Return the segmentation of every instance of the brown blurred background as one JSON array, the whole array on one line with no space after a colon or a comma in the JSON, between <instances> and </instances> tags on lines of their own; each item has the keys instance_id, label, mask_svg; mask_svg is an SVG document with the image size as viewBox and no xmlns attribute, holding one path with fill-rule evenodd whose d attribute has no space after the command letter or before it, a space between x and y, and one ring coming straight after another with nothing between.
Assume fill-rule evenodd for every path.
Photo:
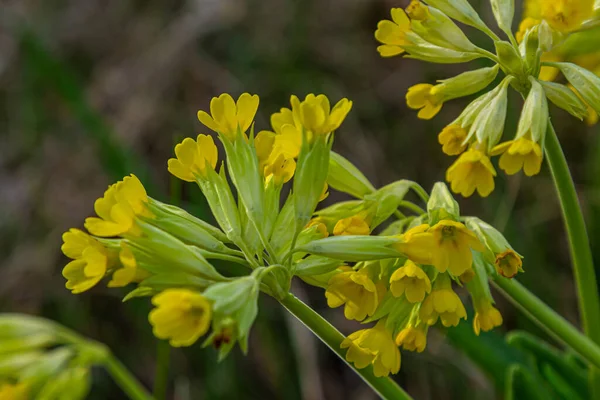
<instances>
[{"instance_id":1,"label":"brown blurred background","mask_svg":"<svg viewBox=\"0 0 600 400\"><path fill-rule=\"evenodd\" d=\"M345 96L354 101L354 108L336 136L334 149L356 163L377 186L407 177L428 188L443 177L452 159L442 154L436 134L459 113L471 98L449 102L435 119L423 122L405 105L404 96L409 85L450 77L464 70L487 65L483 60L464 65L435 65L401 58L383 59L378 56L373 35L378 20L389 18L389 8L406 5L408 1L360 0L214 0L138 1L64 0L58 1L0 0L0 310L45 316L108 344L147 386L152 386L157 343L147 322L148 299L120 303L125 291L100 287L75 297L65 289L61 269L67 260L60 252L62 231L82 225L83 219L93 213L93 203L111 183L132 172L140 177L152 196L165 201L178 187L165 168L177 140L207 131L196 119L197 109L207 109L211 97L223 93L254 92L262 98L256 128L267 129L270 114L287 105L291 94L326 93L333 102ZM172 351L170 399L369 399L376 398L354 373L268 297L260 303L260 314L252 332L249 354L245 357L236 349L225 361L217 364L215 351L197 346ZM575 294L560 211L547 169L535 178L498 176L496 191L488 198L458 198L464 214L476 215L504 230L512 244L526 258L521 282L574 324L578 322ZM468 321L453 331L431 330L427 351L421 354L403 352L402 368L396 379L415 399L488 399L502 396L504 357L510 357L502 334L517 328L547 337L500 295L494 294L506 323L498 330L475 339ZM600 249L600 133L553 107L551 111L581 196L595 251ZM358 327L344 319L342 311L327 309L322 290L297 284L296 292L347 335ZM95 371L91 399L120 399L124 396L102 370ZM182 206L200 217L209 218L201 195L194 185L184 184ZM511 98L506 136L513 133L522 101L515 94ZM488 2L472 1L490 25L495 27ZM475 44L491 48L487 38L467 28ZM345 198L334 193L329 201Z\"/></svg>"}]
</instances>

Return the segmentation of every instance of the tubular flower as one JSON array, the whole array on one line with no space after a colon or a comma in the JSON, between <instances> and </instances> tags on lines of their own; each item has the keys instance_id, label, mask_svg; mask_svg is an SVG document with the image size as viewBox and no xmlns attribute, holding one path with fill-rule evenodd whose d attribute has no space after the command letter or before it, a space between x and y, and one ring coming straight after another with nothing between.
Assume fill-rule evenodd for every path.
<instances>
[{"instance_id":1,"label":"tubular flower","mask_svg":"<svg viewBox=\"0 0 600 400\"><path fill-rule=\"evenodd\" d=\"M202 110L198 111L198 118L200 122L210 129L214 131L222 134L233 141L237 136L239 130L243 135L251 125L257 111L259 103L259 96L246 93L242 93L236 103L230 95L226 93L212 99L210 103L210 115Z\"/></svg>"},{"instance_id":2,"label":"tubular flower","mask_svg":"<svg viewBox=\"0 0 600 400\"><path fill-rule=\"evenodd\" d=\"M451 124L446 126L438 136L438 141L442 146L442 150L445 154L450 155L457 155L463 152L466 148L466 144L463 143L467 136L467 131L461 126L457 124Z\"/></svg>"},{"instance_id":3,"label":"tubular flower","mask_svg":"<svg viewBox=\"0 0 600 400\"><path fill-rule=\"evenodd\" d=\"M168 171L173 175L182 180L189 182L194 182L198 176L205 177L208 168L215 169L218 157L218 150L211 136L200 134L197 139L187 138L175 146L175 150L176 158L172 158L168 160Z\"/></svg>"},{"instance_id":4,"label":"tubular flower","mask_svg":"<svg viewBox=\"0 0 600 400\"><path fill-rule=\"evenodd\" d=\"M334 131L340 126L352 107L352 102L345 98L341 99L331 110L329 99L324 95L320 95L308 94L302 103L296 96L292 96L291 100L293 112L303 128L307 131L307 135L310 139L312 135L325 135Z\"/></svg>"},{"instance_id":5,"label":"tubular flower","mask_svg":"<svg viewBox=\"0 0 600 400\"><path fill-rule=\"evenodd\" d=\"M307 228L311 228L309 227L315 226L317 227L317 231L321 234L323 238L325 238L329 236L329 232L327 227L325 223L323 223L322 219L318 217L310 220L306 227Z\"/></svg>"},{"instance_id":6,"label":"tubular flower","mask_svg":"<svg viewBox=\"0 0 600 400\"><path fill-rule=\"evenodd\" d=\"M519 170L523 169L524 173L528 176L537 175L540 171L543 158L543 153L539 144L526 137L522 137L518 139L505 142L495 146L491 153L493 155L502 154L499 161L500 168L510 175L516 174Z\"/></svg>"},{"instance_id":7,"label":"tubular flower","mask_svg":"<svg viewBox=\"0 0 600 400\"><path fill-rule=\"evenodd\" d=\"M481 330L485 332L489 331L496 327L502 325L503 319L499 311L488 302L478 305L476 302L475 306L476 312L473 321L473 328L476 335L479 335Z\"/></svg>"},{"instance_id":8,"label":"tubular flower","mask_svg":"<svg viewBox=\"0 0 600 400\"><path fill-rule=\"evenodd\" d=\"M551 27L560 32L569 32L575 30L580 27L582 23L593 16L594 10L594 0L556 0L552 1L540 0L528 0L525 4L525 16L533 18L546 20Z\"/></svg>"},{"instance_id":9,"label":"tubular flower","mask_svg":"<svg viewBox=\"0 0 600 400\"><path fill-rule=\"evenodd\" d=\"M382 57L390 57L398 55L404 52L403 46L408 44L405 34L410 30L410 20L405 12L402 8L392 8L391 13L392 21L388 20L383 20L378 23L375 37L382 45L378 46L377 50Z\"/></svg>"},{"instance_id":10,"label":"tubular flower","mask_svg":"<svg viewBox=\"0 0 600 400\"><path fill-rule=\"evenodd\" d=\"M410 324L401 331L399 333L396 338L396 344L406 350L411 351L423 352L426 347L427 339L427 330L428 326L424 324L420 324L416 327Z\"/></svg>"},{"instance_id":11,"label":"tubular flower","mask_svg":"<svg viewBox=\"0 0 600 400\"><path fill-rule=\"evenodd\" d=\"M285 158L283 154L280 153L275 157L270 160L264 167L264 175L267 183L272 179L275 185L279 186L289 181L293 177L296 167L296 163L293 158Z\"/></svg>"},{"instance_id":12,"label":"tubular flower","mask_svg":"<svg viewBox=\"0 0 600 400\"><path fill-rule=\"evenodd\" d=\"M431 292L431 281L425 272L418 266L413 261L407 260L403 267L401 267L394 272L390 279L390 289L394 297L399 297L405 294L407 300L412 303L422 302L425 297L425 294Z\"/></svg>"},{"instance_id":13,"label":"tubular flower","mask_svg":"<svg viewBox=\"0 0 600 400\"><path fill-rule=\"evenodd\" d=\"M212 314L211 304L206 298L199 293L184 289L168 289L152 297L152 303L157 307L149 313L149 320L153 327L153 334L160 339L169 339L170 345L174 347L184 347L189 346L196 342L200 336L204 335L208 330L210 325Z\"/></svg>"},{"instance_id":14,"label":"tubular flower","mask_svg":"<svg viewBox=\"0 0 600 400\"><path fill-rule=\"evenodd\" d=\"M28 400L29 398L28 391L29 393L29 386L23 382L14 384L5 382L5 383L0 382L0 400Z\"/></svg>"},{"instance_id":15,"label":"tubular flower","mask_svg":"<svg viewBox=\"0 0 600 400\"><path fill-rule=\"evenodd\" d=\"M466 311L460 299L452 289L450 279L447 275L439 275L436 281L436 284L433 290L425 299L421 306L419 313L420 319L429 325L434 325L440 319L444 327L457 326L461 318L466 320Z\"/></svg>"},{"instance_id":16,"label":"tubular flower","mask_svg":"<svg viewBox=\"0 0 600 400\"><path fill-rule=\"evenodd\" d=\"M349 335L341 344L341 348L348 348L346 355L346 360L354 364L356 368L363 369L372 363L375 376L380 377L387 376L391 373L394 374L399 371L401 362L401 355L390 332L386 329L384 320L380 320L374 328L360 330Z\"/></svg>"},{"instance_id":17,"label":"tubular flower","mask_svg":"<svg viewBox=\"0 0 600 400\"><path fill-rule=\"evenodd\" d=\"M148 198L145 189L137 177L132 174L108 188L103 197L96 200L94 207L96 214L101 218L93 217L86 218L85 222L85 226L88 231L94 235L102 237L106 237L117 236L126 233L133 235L139 235L139 229L135 225L135 216L153 217L146 205Z\"/></svg>"},{"instance_id":18,"label":"tubular flower","mask_svg":"<svg viewBox=\"0 0 600 400\"><path fill-rule=\"evenodd\" d=\"M339 220L334 227L333 234L337 236L348 235L369 235L370 231L369 225L362 216L357 214L356 215Z\"/></svg>"},{"instance_id":19,"label":"tubular flower","mask_svg":"<svg viewBox=\"0 0 600 400\"><path fill-rule=\"evenodd\" d=\"M361 321L374 314L380 301L383 297L385 289L380 285L376 285L368 275L366 271L355 271L348 267L342 267L343 272L337 273L330 278L325 294L328 306L332 308L336 308L345 304L344 313L346 319Z\"/></svg>"},{"instance_id":20,"label":"tubular flower","mask_svg":"<svg viewBox=\"0 0 600 400\"><path fill-rule=\"evenodd\" d=\"M67 280L65 287L74 294L78 294L88 290L97 284L105 275L111 261L108 251L102 244L92 237L80 230L74 228L63 234L63 244L61 249L65 255L73 259L63 269L62 274Z\"/></svg>"},{"instance_id":21,"label":"tubular flower","mask_svg":"<svg viewBox=\"0 0 600 400\"><path fill-rule=\"evenodd\" d=\"M281 108L280 112L272 114L271 119L271 125L275 134L273 148L278 153L283 153L286 158L297 158L299 154L302 143L302 134L299 110L294 113L293 111L287 108Z\"/></svg>"},{"instance_id":22,"label":"tubular flower","mask_svg":"<svg viewBox=\"0 0 600 400\"><path fill-rule=\"evenodd\" d=\"M111 281L108 282L108 287L123 287L133 282L139 282L150 276L148 272L140 268L139 267L131 250L128 246L121 242L121 250L119 253L119 259L122 265L122 267L113 272Z\"/></svg>"},{"instance_id":23,"label":"tubular flower","mask_svg":"<svg viewBox=\"0 0 600 400\"><path fill-rule=\"evenodd\" d=\"M493 190L495 186L494 179L496 172L488 156L479 149L471 148L461 155L447 171L446 176L447 181L451 184L451 188L455 193L459 193L465 197L471 196L475 190L483 197L487 197Z\"/></svg>"},{"instance_id":24,"label":"tubular flower","mask_svg":"<svg viewBox=\"0 0 600 400\"><path fill-rule=\"evenodd\" d=\"M505 251L496 255L495 266L498 273L507 278L512 278L519 272L523 272L522 265L522 258L513 250L509 249Z\"/></svg>"},{"instance_id":25,"label":"tubular flower","mask_svg":"<svg viewBox=\"0 0 600 400\"><path fill-rule=\"evenodd\" d=\"M430 226L427 224L422 224L410 229L400 236L401 242L395 245L396 249L407 256L411 260L416 263L428 265L432 263L432 254L431 247L433 246L432 241L432 237L430 233L426 233Z\"/></svg>"},{"instance_id":26,"label":"tubular flower","mask_svg":"<svg viewBox=\"0 0 600 400\"><path fill-rule=\"evenodd\" d=\"M455 276L459 276L471 268L472 262L472 256L471 249L478 251L483 251L484 247L474 233L471 231L462 223L449 220L441 220L427 231L433 235L433 242L435 246L433 250L433 264L439 272L443 273L447 270Z\"/></svg>"},{"instance_id":27,"label":"tubular flower","mask_svg":"<svg viewBox=\"0 0 600 400\"><path fill-rule=\"evenodd\" d=\"M441 109L444 101L438 96L436 87L430 84L418 84L409 88L406 97L407 105L412 109L419 109L417 116L421 119L428 120L434 117Z\"/></svg>"}]
</instances>

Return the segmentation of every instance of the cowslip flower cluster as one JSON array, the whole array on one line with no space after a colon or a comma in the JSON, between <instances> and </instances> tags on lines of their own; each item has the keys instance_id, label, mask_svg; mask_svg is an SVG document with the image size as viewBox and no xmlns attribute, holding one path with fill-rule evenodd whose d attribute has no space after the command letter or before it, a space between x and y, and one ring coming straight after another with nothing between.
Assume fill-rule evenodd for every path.
<instances>
[{"instance_id":1,"label":"cowslip flower cluster","mask_svg":"<svg viewBox=\"0 0 600 400\"><path fill-rule=\"evenodd\" d=\"M526 1L524 16L516 36L513 32L514 1L490 0L498 27L506 34L507 40L502 40L485 24L467 0L429 0L424 3L418 0L413 0L406 9L394 8L391 12L392 20L383 20L378 25L374 37L382 44L376 49L384 57L400 55L434 63L461 63L484 57L493 62L493 66L465 72L436 84L420 83L409 88L406 97L407 106L418 111L418 118L429 120L437 115L446 101L486 91L470 103L459 116L439 133L438 140L445 154L458 157L445 173L453 192L469 197L476 191L484 198L494 190L497 172L490 158L499 156L498 167L510 176L522 170L528 176L539 174L544 156L544 143L547 130L553 129L549 121L548 100L578 118L594 123L600 110L600 77L593 72L600 60L594 34L590 33L598 20L598 11L592 0ZM525 98L516 133L511 140L502 141L507 110L507 93L510 86ZM494 41L495 54L473 44L454 21L469 25L483 32ZM586 41L590 49L584 57L564 57L581 49ZM566 78L568 85L552 82L559 70ZM495 82L500 71L505 75L492 90L486 89ZM583 66L563 60L576 61Z\"/></svg>"},{"instance_id":2,"label":"cowslip flower cluster","mask_svg":"<svg viewBox=\"0 0 600 400\"><path fill-rule=\"evenodd\" d=\"M149 296L154 307L148 317L155 336L177 347L191 346L206 335L202 346L214 345L224 358L236 344L246 353L250 331L258 311L258 297L261 292L281 301L288 296L293 276L324 290L329 307L343 307L346 318L374 324L351 334L340 344L348 360L360 369L371 365L377 377L399 372L401 356L400 347L410 351L424 351L429 327L439 323L455 327L467 312L455 288L463 285L471 295L476 312L473 326L476 332L489 330L503 322L489 291L487 277L500 274L510 278L522 269L522 260L498 231L477 218L460 216L458 206L443 183L435 184L431 197L417 183L402 179L377 189L349 160L332 151L334 134L351 110L352 102L344 98L332 106L327 96L310 94L302 100L292 95L290 105L271 115L271 129L255 133L253 119L260 103L258 96L244 93L236 101L226 93L211 100L210 112L200 111L197 118L214 132L226 152L222 160L212 135L201 134L175 145L175 157L167 161L168 172L186 182L195 182L204 194L217 226L195 217L180 208L160 202L148 195L140 180L133 174L110 186L94 205L97 216L85 219L85 231L74 228L64 234L62 250L71 260L63 269L67 289L78 295L107 280L109 288L131 287L124 300ZM317 207L331 189L356 197L321 209ZM230 276L221 271L218 262L236 263L247 272ZM406 197L413 191L428 205L426 211Z\"/></svg>"}]
</instances>

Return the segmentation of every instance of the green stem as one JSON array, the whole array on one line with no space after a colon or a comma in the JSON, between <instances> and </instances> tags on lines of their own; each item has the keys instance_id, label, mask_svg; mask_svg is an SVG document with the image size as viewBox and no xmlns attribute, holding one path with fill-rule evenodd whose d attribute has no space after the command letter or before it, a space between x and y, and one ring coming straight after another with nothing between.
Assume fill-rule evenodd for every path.
<instances>
[{"instance_id":1,"label":"green stem","mask_svg":"<svg viewBox=\"0 0 600 400\"><path fill-rule=\"evenodd\" d=\"M123 364L110 353L109 352L104 360L104 365L115 381L131 400L153 400L153 398L148 392L127 369Z\"/></svg>"},{"instance_id":2,"label":"green stem","mask_svg":"<svg viewBox=\"0 0 600 400\"><path fill-rule=\"evenodd\" d=\"M426 205L429 201L430 197L426 190L419 184L415 182L410 182L412 183L411 188L423 201Z\"/></svg>"},{"instance_id":3,"label":"green stem","mask_svg":"<svg viewBox=\"0 0 600 400\"><path fill-rule=\"evenodd\" d=\"M572 325L514 279L508 279L501 276L496 276L492 282L501 293L550 335L569 346L592 365L600 368L600 348L591 340L579 331Z\"/></svg>"},{"instance_id":4,"label":"green stem","mask_svg":"<svg viewBox=\"0 0 600 400\"><path fill-rule=\"evenodd\" d=\"M396 400L411 399L411 397L395 382L391 378L377 377L373 374L372 368L357 369L352 365L345 361L345 351L340 346L345 337L335 328L321 316L292 294L290 293L280 302L284 307L299 320L344 361L349 366L377 393L384 399L392 399Z\"/></svg>"},{"instance_id":5,"label":"green stem","mask_svg":"<svg viewBox=\"0 0 600 400\"><path fill-rule=\"evenodd\" d=\"M419 216L425 214L427 212L420 207L411 202L407 201L401 201L399 205L399 206L410 210L414 212Z\"/></svg>"},{"instance_id":6,"label":"green stem","mask_svg":"<svg viewBox=\"0 0 600 400\"><path fill-rule=\"evenodd\" d=\"M567 162L552 124L549 124L545 145L546 156L559 198L566 227L577 289L580 314L584 331L588 337L596 343L600 345L600 301L594 265L584 220L572 177L571 177ZM600 369L591 369L590 377L591 393L593 398L600 399Z\"/></svg>"},{"instance_id":7,"label":"green stem","mask_svg":"<svg viewBox=\"0 0 600 400\"><path fill-rule=\"evenodd\" d=\"M153 397L157 400L162 400L166 399L169 379L169 373L170 355L171 347L167 341L159 340L157 344L157 355L153 393Z\"/></svg>"}]
</instances>

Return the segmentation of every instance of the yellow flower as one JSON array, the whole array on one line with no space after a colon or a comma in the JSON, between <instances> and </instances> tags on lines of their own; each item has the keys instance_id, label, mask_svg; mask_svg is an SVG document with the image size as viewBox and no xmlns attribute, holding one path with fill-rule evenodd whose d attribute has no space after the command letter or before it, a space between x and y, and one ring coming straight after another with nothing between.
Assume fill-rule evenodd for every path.
<instances>
[{"instance_id":1,"label":"yellow flower","mask_svg":"<svg viewBox=\"0 0 600 400\"><path fill-rule=\"evenodd\" d=\"M278 186L282 185L290 180L294 174L296 167L296 163L293 158L285 158L283 154L280 153L275 157L270 160L264 167L264 175L267 183L271 180Z\"/></svg>"},{"instance_id":2,"label":"yellow flower","mask_svg":"<svg viewBox=\"0 0 600 400\"><path fill-rule=\"evenodd\" d=\"M239 130L244 135L252 123L258 108L259 102L259 96L246 93L242 93L236 103L230 95L226 93L212 99L210 103L210 115L202 110L198 111L198 118L200 122L210 129L214 131L222 134L233 141L237 136Z\"/></svg>"},{"instance_id":3,"label":"yellow flower","mask_svg":"<svg viewBox=\"0 0 600 400\"><path fill-rule=\"evenodd\" d=\"M308 94L302 103L295 95L291 97L292 110L302 127L309 133L308 137L311 138L311 135L326 135L336 130L342 123L352 107L352 102L345 98L341 99L331 110L329 99L324 95L320 95Z\"/></svg>"},{"instance_id":4,"label":"yellow flower","mask_svg":"<svg viewBox=\"0 0 600 400\"><path fill-rule=\"evenodd\" d=\"M358 214L350 217L344 218L338 221L334 227L333 234L337 236L348 235L370 235L370 229L369 225L365 220L363 216Z\"/></svg>"},{"instance_id":5,"label":"yellow flower","mask_svg":"<svg viewBox=\"0 0 600 400\"><path fill-rule=\"evenodd\" d=\"M218 150L211 136L200 134L197 139L187 138L175 146L175 150L176 158L172 158L168 160L168 171L173 175L185 181L194 182L197 176L206 176L206 172L207 168L214 169L217 163L218 155Z\"/></svg>"},{"instance_id":6,"label":"yellow flower","mask_svg":"<svg viewBox=\"0 0 600 400\"><path fill-rule=\"evenodd\" d=\"M345 304L344 310L344 314L347 319L361 321L367 317L373 315L376 310L379 303L383 297L385 290L381 285L376 285L364 270L355 271L348 267L342 267L343 272L337 273L330 278L325 294L328 306L332 308L336 308Z\"/></svg>"},{"instance_id":7,"label":"yellow flower","mask_svg":"<svg viewBox=\"0 0 600 400\"><path fill-rule=\"evenodd\" d=\"M498 273L507 278L512 278L519 272L523 272L522 265L522 258L513 250L509 249L505 251L496 255L495 266Z\"/></svg>"},{"instance_id":8,"label":"yellow flower","mask_svg":"<svg viewBox=\"0 0 600 400\"><path fill-rule=\"evenodd\" d=\"M415 109L419 109L417 116L421 119L428 120L434 117L440 110L443 104L443 100L437 93L436 87L430 84L418 84L409 88L406 97L408 107Z\"/></svg>"},{"instance_id":9,"label":"yellow flower","mask_svg":"<svg viewBox=\"0 0 600 400\"><path fill-rule=\"evenodd\" d=\"M429 325L434 325L440 318L442 323L445 327L456 326L461 318L466 320L466 311L460 299L452 289L450 279L446 274L440 274L437 279L433 290L425 299L421 306L419 313L420 319Z\"/></svg>"},{"instance_id":10,"label":"yellow flower","mask_svg":"<svg viewBox=\"0 0 600 400\"><path fill-rule=\"evenodd\" d=\"M381 319L374 328L360 330L349 335L341 344L341 348L348 348L346 355L346 360L354 364L356 368L361 369L373 364L373 369L375 376L380 377L387 376L391 373L394 374L399 371L401 362L401 355L393 339L392 335L385 327L385 322Z\"/></svg>"},{"instance_id":11,"label":"yellow flower","mask_svg":"<svg viewBox=\"0 0 600 400\"><path fill-rule=\"evenodd\" d=\"M107 237L116 236L127 233L133 235L140 235L139 229L135 224L135 216L153 217L146 205L148 198L145 189L137 177L133 174L115 184L110 186L104 194L102 198L97 199L94 205L95 213L101 218L93 217L86 218L85 222L85 226L88 231L94 235L102 237Z\"/></svg>"},{"instance_id":12,"label":"yellow flower","mask_svg":"<svg viewBox=\"0 0 600 400\"><path fill-rule=\"evenodd\" d=\"M406 7L406 13L411 20L422 21L428 19L430 15L430 12L427 6L424 5L421 1L417 0L412 0L410 4Z\"/></svg>"},{"instance_id":13,"label":"yellow flower","mask_svg":"<svg viewBox=\"0 0 600 400\"><path fill-rule=\"evenodd\" d=\"M569 32L578 29L583 22L591 18L594 12L594 0L555 0L551 1L545 0L527 0L525 3L525 10L524 15L527 17L546 20L551 27L560 32Z\"/></svg>"},{"instance_id":14,"label":"yellow flower","mask_svg":"<svg viewBox=\"0 0 600 400\"><path fill-rule=\"evenodd\" d=\"M62 273L67 280L65 287L74 294L78 294L90 289L94 286L104 277L109 266L110 260L109 254L106 248L94 238L80 230L74 228L63 234L63 244L61 248L64 254L73 260L64 267Z\"/></svg>"},{"instance_id":15,"label":"yellow flower","mask_svg":"<svg viewBox=\"0 0 600 400\"><path fill-rule=\"evenodd\" d=\"M416 327L410 324L401 331L399 333L396 338L396 345L401 346L406 350L411 351L423 352L426 346L427 340L427 325L423 324L420 324Z\"/></svg>"},{"instance_id":16,"label":"yellow flower","mask_svg":"<svg viewBox=\"0 0 600 400\"><path fill-rule=\"evenodd\" d=\"M524 173L528 176L536 175L540 172L543 156L542 150L539 144L526 137L522 137L518 139L505 142L494 147L491 152L492 155L502 154L499 163L500 168L510 175L516 174L519 170L523 169Z\"/></svg>"},{"instance_id":17,"label":"yellow flower","mask_svg":"<svg viewBox=\"0 0 600 400\"><path fill-rule=\"evenodd\" d=\"M542 22L538 19L530 17L526 17L520 22L518 31L516 32L515 36L518 43L520 44L528 30L534 27Z\"/></svg>"},{"instance_id":18,"label":"yellow flower","mask_svg":"<svg viewBox=\"0 0 600 400\"><path fill-rule=\"evenodd\" d=\"M433 264L439 272L443 273L447 270L455 276L459 276L471 268L472 264L472 256L471 249L478 251L483 251L484 247L474 233L471 231L462 223L449 220L441 220L427 231L432 234L434 246L433 253Z\"/></svg>"},{"instance_id":19,"label":"yellow flower","mask_svg":"<svg viewBox=\"0 0 600 400\"><path fill-rule=\"evenodd\" d=\"M300 110L298 109L294 112L287 108L281 108L280 112L272 114L271 119L271 125L275 133L273 148L276 152L284 154L286 158L297 158L302 144L302 135L300 117Z\"/></svg>"},{"instance_id":20,"label":"yellow flower","mask_svg":"<svg viewBox=\"0 0 600 400\"><path fill-rule=\"evenodd\" d=\"M407 300L412 303L422 302L425 297L425 294L431 292L431 283L429 278L425 272L418 266L413 261L407 260L404 265L395 271L390 278L390 289L394 297L399 297L405 294Z\"/></svg>"},{"instance_id":21,"label":"yellow flower","mask_svg":"<svg viewBox=\"0 0 600 400\"><path fill-rule=\"evenodd\" d=\"M324 200L329 196L329 192L328 190L329 186L328 186L327 182L325 182L321 195L319 199L319 203L320 202Z\"/></svg>"},{"instance_id":22,"label":"yellow flower","mask_svg":"<svg viewBox=\"0 0 600 400\"><path fill-rule=\"evenodd\" d=\"M487 197L495 188L494 179L496 172L488 156L483 152L474 148L470 148L457 159L451 167L447 170L446 177L447 181L451 184L451 188L455 193L459 193L466 197L471 196L476 189L480 196Z\"/></svg>"},{"instance_id":23,"label":"yellow flower","mask_svg":"<svg viewBox=\"0 0 600 400\"><path fill-rule=\"evenodd\" d=\"M466 148L466 144L463 143L467 136L467 131L461 126L457 124L451 124L446 126L438 136L439 143L443 146L442 149L443 152L448 155L457 155L463 152Z\"/></svg>"},{"instance_id":24,"label":"yellow flower","mask_svg":"<svg viewBox=\"0 0 600 400\"><path fill-rule=\"evenodd\" d=\"M140 268L139 267L131 250L125 243L121 243L121 250L119 253L119 259L122 265L122 268L117 269L113 272L111 281L108 282L108 287L123 287L133 282L139 282L150 276L150 273Z\"/></svg>"},{"instance_id":25,"label":"yellow flower","mask_svg":"<svg viewBox=\"0 0 600 400\"><path fill-rule=\"evenodd\" d=\"M401 54L405 51L402 46L408 44L405 34L410 30L410 20L402 8L392 8L391 13L392 21L388 20L383 20L378 23L375 37L382 45L378 46L377 50L382 57L390 57Z\"/></svg>"},{"instance_id":26,"label":"yellow flower","mask_svg":"<svg viewBox=\"0 0 600 400\"><path fill-rule=\"evenodd\" d=\"M0 400L27 400L30 398L28 394L29 390L29 386L23 382L14 384L6 382L0 382Z\"/></svg>"},{"instance_id":27,"label":"yellow flower","mask_svg":"<svg viewBox=\"0 0 600 400\"><path fill-rule=\"evenodd\" d=\"M168 289L152 297L152 304L157 307L151 311L149 315L149 320L153 327L153 332L156 337L160 339L169 339L171 346L178 347L184 347L189 346L196 342L200 336L204 335L208 330L210 325L212 314L211 304L206 298L199 293L184 289Z\"/></svg>"},{"instance_id":28,"label":"yellow flower","mask_svg":"<svg viewBox=\"0 0 600 400\"><path fill-rule=\"evenodd\" d=\"M486 332L492 330L493 328L501 325L503 321L502 317L499 311L488 302L481 304L475 304L476 311L475 316L473 320L473 328L476 335L479 335L481 330Z\"/></svg>"}]
</instances>

